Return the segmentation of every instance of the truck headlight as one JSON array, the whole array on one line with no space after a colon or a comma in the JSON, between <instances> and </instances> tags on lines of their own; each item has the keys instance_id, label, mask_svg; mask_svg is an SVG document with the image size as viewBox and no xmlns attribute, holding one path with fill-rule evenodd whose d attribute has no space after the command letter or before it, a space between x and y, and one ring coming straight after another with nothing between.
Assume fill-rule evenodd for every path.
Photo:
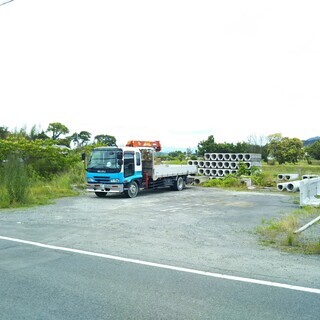
<instances>
[{"instance_id":1,"label":"truck headlight","mask_svg":"<svg viewBox=\"0 0 320 320\"><path fill-rule=\"evenodd\" d=\"M112 183L118 183L121 181L117 178L114 178L109 181Z\"/></svg>"}]
</instances>

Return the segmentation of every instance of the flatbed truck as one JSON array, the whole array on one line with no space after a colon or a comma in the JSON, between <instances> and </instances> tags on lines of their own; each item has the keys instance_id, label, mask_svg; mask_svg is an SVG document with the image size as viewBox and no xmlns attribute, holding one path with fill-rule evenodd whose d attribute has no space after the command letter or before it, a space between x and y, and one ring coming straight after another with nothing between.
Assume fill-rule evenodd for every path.
<instances>
[{"instance_id":1,"label":"flatbed truck","mask_svg":"<svg viewBox=\"0 0 320 320\"><path fill-rule=\"evenodd\" d=\"M99 197L104 197L109 193L124 193L127 197L132 198L136 197L140 190L156 189L158 188L169 187L173 190L180 191L184 189L191 176L197 173L197 165L179 165L155 164L155 148L151 147L129 147L100 147L94 148L90 155L86 169L87 173L86 175L87 179L86 190L89 192L93 192Z\"/></svg>"}]
</instances>

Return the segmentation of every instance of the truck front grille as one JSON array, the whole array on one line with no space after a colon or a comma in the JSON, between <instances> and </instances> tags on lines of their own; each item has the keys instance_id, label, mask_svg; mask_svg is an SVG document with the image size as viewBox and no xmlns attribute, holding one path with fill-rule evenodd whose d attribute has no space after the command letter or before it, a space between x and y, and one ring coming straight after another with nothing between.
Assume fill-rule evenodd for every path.
<instances>
[{"instance_id":1,"label":"truck front grille","mask_svg":"<svg viewBox=\"0 0 320 320\"><path fill-rule=\"evenodd\" d=\"M105 183L110 182L110 177L108 176L94 176L94 179L98 182Z\"/></svg>"}]
</instances>

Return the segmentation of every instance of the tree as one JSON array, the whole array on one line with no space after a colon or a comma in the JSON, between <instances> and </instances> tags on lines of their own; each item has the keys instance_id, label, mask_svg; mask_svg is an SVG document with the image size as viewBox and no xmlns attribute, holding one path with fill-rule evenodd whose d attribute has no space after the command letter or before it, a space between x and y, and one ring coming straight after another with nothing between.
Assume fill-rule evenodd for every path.
<instances>
[{"instance_id":1,"label":"tree","mask_svg":"<svg viewBox=\"0 0 320 320\"><path fill-rule=\"evenodd\" d=\"M96 143L100 143L106 146L116 146L116 138L113 136L100 134L100 135L95 136L94 141L95 139Z\"/></svg>"},{"instance_id":2,"label":"tree","mask_svg":"<svg viewBox=\"0 0 320 320\"><path fill-rule=\"evenodd\" d=\"M77 148L81 147L85 145L89 142L91 137L91 133L90 133L86 131L81 131L80 133L76 133L76 132L72 134L69 138L71 139L71 141L77 145Z\"/></svg>"},{"instance_id":3,"label":"tree","mask_svg":"<svg viewBox=\"0 0 320 320\"><path fill-rule=\"evenodd\" d=\"M91 136L91 135L92 134L87 131L81 131L79 134L79 140L80 146L86 145L90 140Z\"/></svg>"},{"instance_id":4,"label":"tree","mask_svg":"<svg viewBox=\"0 0 320 320\"><path fill-rule=\"evenodd\" d=\"M30 140L35 140L39 139L42 140L49 139L49 138L42 129L41 133L35 124L31 129L29 134L28 137Z\"/></svg>"},{"instance_id":5,"label":"tree","mask_svg":"<svg viewBox=\"0 0 320 320\"><path fill-rule=\"evenodd\" d=\"M216 146L215 141L213 135L210 135L207 140L200 141L198 144L198 150L197 152L199 156L203 156L206 153L214 153L216 150Z\"/></svg>"},{"instance_id":6,"label":"tree","mask_svg":"<svg viewBox=\"0 0 320 320\"><path fill-rule=\"evenodd\" d=\"M1 126L0 129L0 139L5 139L9 136L10 132L7 127Z\"/></svg>"},{"instance_id":7,"label":"tree","mask_svg":"<svg viewBox=\"0 0 320 320\"><path fill-rule=\"evenodd\" d=\"M53 140L57 140L60 136L60 135L64 134L68 134L69 133L69 129L64 125L58 122L53 122L55 123L50 123L48 127L46 132L52 132L52 138Z\"/></svg>"},{"instance_id":8,"label":"tree","mask_svg":"<svg viewBox=\"0 0 320 320\"><path fill-rule=\"evenodd\" d=\"M282 137L281 134L269 135L270 141L268 145L268 150L271 155L280 163L278 164L283 164L287 162L290 163L298 163L299 158L303 157L304 152L303 151L303 143L299 138L294 138Z\"/></svg>"},{"instance_id":9,"label":"tree","mask_svg":"<svg viewBox=\"0 0 320 320\"><path fill-rule=\"evenodd\" d=\"M305 146L305 151L307 152L309 156L316 160L320 160L320 139L312 144L306 147Z\"/></svg>"}]
</instances>

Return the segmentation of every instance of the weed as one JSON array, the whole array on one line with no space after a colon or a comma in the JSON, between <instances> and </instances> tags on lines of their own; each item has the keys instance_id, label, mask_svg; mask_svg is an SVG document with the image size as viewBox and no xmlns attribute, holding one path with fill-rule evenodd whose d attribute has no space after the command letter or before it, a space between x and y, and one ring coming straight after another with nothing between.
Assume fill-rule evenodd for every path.
<instances>
[{"instance_id":1,"label":"weed","mask_svg":"<svg viewBox=\"0 0 320 320\"><path fill-rule=\"evenodd\" d=\"M15 206L15 204L27 204L30 200L30 183L24 163L21 161L17 155L11 155L4 164L1 175L2 177L2 185L0 195L0 201L4 207Z\"/></svg>"},{"instance_id":2,"label":"weed","mask_svg":"<svg viewBox=\"0 0 320 320\"><path fill-rule=\"evenodd\" d=\"M298 228L299 226L303 225L314 217L319 216L320 212L320 208L310 207L305 207L293 211L291 214L283 216L278 219L272 219L268 221L266 219L262 219L262 225L257 227L256 231L260 236L261 243L286 251L308 254L320 254L320 238L316 236L313 232L309 230L299 234L294 233Z\"/></svg>"}]
</instances>

